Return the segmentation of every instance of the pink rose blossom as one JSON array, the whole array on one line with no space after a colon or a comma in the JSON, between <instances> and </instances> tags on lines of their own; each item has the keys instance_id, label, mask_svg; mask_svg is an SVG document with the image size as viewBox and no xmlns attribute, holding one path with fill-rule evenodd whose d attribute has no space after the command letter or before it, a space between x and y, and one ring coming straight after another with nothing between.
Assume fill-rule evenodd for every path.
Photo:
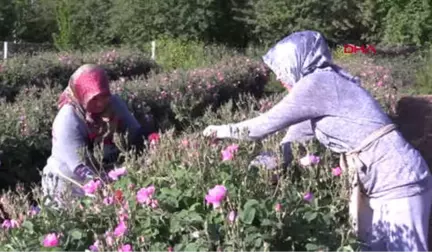
<instances>
[{"instance_id":1,"label":"pink rose blossom","mask_svg":"<svg viewBox=\"0 0 432 252\"><path fill-rule=\"evenodd\" d=\"M114 243L114 240L112 234L110 232L106 232L105 234L105 238L106 244L110 247L112 247Z\"/></svg>"},{"instance_id":2,"label":"pink rose blossom","mask_svg":"<svg viewBox=\"0 0 432 252\"><path fill-rule=\"evenodd\" d=\"M234 154L238 151L238 147L240 147L236 144L233 144L227 147L221 152L222 156L222 161L226 161L231 160L234 158Z\"/></svg>"},{"instance_id":3,"label":"pink rose blossom","mask_svg":"<svg viewBox=\"0 0 432 252\"><path fill-rule=\"evenodd\" d=\"M129 244L125 244L121 246L118 250L120 252L131 252L132 250L132 246Z\"/></svg>"},{"instance_id":4,"label":"pink rose blossom","mask_svg":"<svg viewBox=\"0 0 432 252\"><path fill-rule=\"evenodd\" d=\"M137 193L136 198L139 203L142 204L150 205L151 204L151 200L155 191L155 187L153 185L146 188L141 188Z\"/></svg>"},{"instance_id":5,"label":"pink rose blossom","mask_svg":"<svg viewBox=\"0 0 432 252\"><path fill-rule=\"evenodd\" d=\"M120 211L119 215L118 216L118 217L121 222L125 221L129 219L129 217L128 213L124 211Z\"/></svg>"},{"instance_id":6,"label":"pink rose blossom","mask_svg":"<svg viewBox=\"0 0 432 252\"><path fill-rule=\"evenodd\" d=\"M118 168L111 170L108 174L109 177L113 180L118 180L119 178L120 177L126 174L127 174L127 172L126 168L122 167L124 168Z\"/></svg>"},{"instance_id":7,"label":"pink rose blossom","mask_svg":"<svg viewBox=\"0 0 432 252\"><path fill-rule=\"evenodd\" d=\"M224 150L221 152L222 156L222 161L228 161L233 159L234 157L233 153L229 151L225 150Z\"/></svg>"},{"instance_id":8,"label":"pink rose blossom","mask_svg":"<svg viewBox=\"0 0 432 252\"><path fill-rule=\"evenodd\" d=\"M186 148L189 147L189 140L185 138L186 139L182 139L181 144L182 146Z\"/></svg>"},{"instance_id":9,"label":"pink rose blossom","mask_svg":"<svg viewBox=\"0 0 432 252\"><path fill-rule=\"evenodd\" d=\"M160 135L158 133L154 132L155 133L151 133L148 137L148 139L151 145L155 145L159 143L160 139Z\"/></svg>"},{"instance_id":10,"label":"pink rose blossom","mask_svg":"<svg viewBox=\"0 0 432 252\"><path fill-rule=\"evenodd\" d=\"M46 247L57 247L59 243L58 237L56 233L50 233L45 236L43 240L43 246Z\"/></svg>"},{"instance_id":11,"label":"pink rose blossom","mask_svg":"<svg viewBox=\"0 0 432 252\"><path fill-rule=\"evenodd\" d=\"M5 220L4 220L2 224L2 228L7 229L12 229L18 227L19 227L19 223L16 220L12 219L11 220L7 219Z\"/></svg>"},{"instance_id":12,"label":"pink rose blossom","mask_svg":"<svg viewBox=\"0 0 432 252\"><path fill-rule=\"evenodd\" d=\"M237 144L233 144L231 145L230 145L225 149L232 152L237 152L239 147Z\"/></svg>"},{"instance_id":13,"label":"pink rose blossom","mask_svg":"<svg viewBox=\"0 0 432 252\"><path fill-rule=\"evenodd\" d=\"M83 189L86 195L93 195L101 185L101 182L98 180L92 180L83 186Z\"/></svg>"},{"instance_id":14,"label":"pink rose blossom","mask_svg":"<svg viewBox=\"0 0 432 252\"><path fill-rule=\"evenodd\" d=\"M150 204L151 208L155 209L156 208L159 206L158 200L154 199L152 199Z\"/></svg>"},{"instance_id":15,"label":"pink rose blossom","mask_svg":"<svg viewBox=\"0 0 432 252\"><path fill-rule=\"evenodd\" d=\"M282 209L282 205L279 203L278 202L275 206L275 210L276 212L280 212Z\"/></svg>"},{"instance_id":16,"label":"pink rose blossom","mask_svg":"<svg viewBox=\"0 0 432 252\"><path fill-rule=\"evenodd\" d=\"M305 193L305 194L303 198L304 200L310 202L312 201L314 196L313 197L313 193L309 192Z\"/></svg>"},{"instance_id":17,"label":"pink rose blossom","mask_svg":"<svg viewBox=\"0 0 432 252\"><path fill-rule=\"evenodd\" d=\"M103 199L103 203L106 205L112 205L114 201L114 199L111 195L110 197L107 197Z\"/></svg>"},{"instance_id":18,"label":"pink rose blossom","mask_svg":"<svg viewBox=\"0 0 432 252\"><path fill-rule=\"evenodd\" d=\"M226 187L222 185L216 185L215 187L209 190L207 195L205 197L207 204L212 204L214 208L218 208L224 199L226 195L227 191Z\"/></svg>"},{"instance_id":19,"label":"pink rose blossom","mask_svg":"<svg viewBox=\"0 0 432 252\"><path fill-rule=\"evenodd\" d=\"M342 169L339 167L334 167L336 168L332 168L332 172L333 176L340 176L342 173Z\"/></svg>"},{"instance_id":20,"label":"pink rose blossom","mask_svg":"<svg viewBox=\"0 0 432 252\"><path fill-rule=\"evenodd\" d=\"M235 221L236 217L236 213L235 211L231 211L228 215L228 219L230 223L233 223Z\"/></svg>"},{"instance_id":21,"label":"pink rose blossom","mask_svg":"<svg viewBox=\"0 0 432 252\"><path fill-rule=\"evenodd\" d=\"M90 251L94 252L98 252L99 250L100 243L99 240L96 240L93 245L92 244L89 248Z\"/></svg>"},{"instance_id":22,"label":"pink rose blossom","mask_svg":"<svg viewBox=\"0 0 432 252\"><path fill-rule=\"evenodd\" d=\"M124 221L120 221L120 222L114 230L114 235L117 237L122 237L127 231L127 227Z\"/></svg>"}]
</instances>

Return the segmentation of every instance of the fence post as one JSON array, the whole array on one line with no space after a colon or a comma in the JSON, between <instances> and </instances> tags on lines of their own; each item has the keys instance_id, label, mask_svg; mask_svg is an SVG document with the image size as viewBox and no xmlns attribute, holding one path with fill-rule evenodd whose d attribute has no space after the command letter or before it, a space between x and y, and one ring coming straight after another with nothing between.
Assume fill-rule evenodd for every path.
<instances>
[{"instance_id":1,"label":"fence post","mask_svg":"<svg viewBox=\"0 0 432 252\"><path fill-rule=\"evenodd\" d=\"M4 41L3 46L3 56L4 60L6 60L8 56L8 42L6 41Z\"/></svg>"},{"instance_id":2,"label":"fence post","mask_svg":"<svg viewBox=\"0 0 432 252\"><path fill-rule=\"evenodd\" d=\"M151 51L151 59L154 60L155 60L155 53L156 45L156 41L152 41L151 44L151 48L152 46Z\"/></svg>"}]
</instances>

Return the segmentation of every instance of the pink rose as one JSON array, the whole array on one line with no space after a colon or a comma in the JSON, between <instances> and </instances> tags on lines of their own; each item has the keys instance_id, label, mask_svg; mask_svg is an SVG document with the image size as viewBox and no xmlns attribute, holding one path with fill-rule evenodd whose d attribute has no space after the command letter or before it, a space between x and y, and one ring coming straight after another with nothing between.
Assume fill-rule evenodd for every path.
<instances>
[{"instance_id":1,"label":"pink rose","mask_svg":"<svg viewBox=\"0 0 432 252\"><path fill-rule=\"evenodd\" d=\"M126 168L118 168L111 170L108 174L108 176L113 180L118 180L118 178L126 174L127 174L127 172Z\"/></svg>"},{"instance_id":2,"label":"pink rose","mask_svg":"<svg viewBox=\"0 0 432 252\"><path fill-rule=\"evenodd\" d=\"M51 233L46 235L43 241L43 246L46 247L57 247L59 243L58 237L55 233Z\"/></svg>"},{"instance_id":3,"label":"pink rose","mask_svg":"<svg viewBox=\"0 0 432 252\"><path fill-rule=\"evenodd\" d=\"M207 195L205 197L207 204L212 204L214 208L218 208L224 199L226 195L227 191L226 187L222 185L216 185L215 187L209 190Z\"/></svg>"}]
</instances>

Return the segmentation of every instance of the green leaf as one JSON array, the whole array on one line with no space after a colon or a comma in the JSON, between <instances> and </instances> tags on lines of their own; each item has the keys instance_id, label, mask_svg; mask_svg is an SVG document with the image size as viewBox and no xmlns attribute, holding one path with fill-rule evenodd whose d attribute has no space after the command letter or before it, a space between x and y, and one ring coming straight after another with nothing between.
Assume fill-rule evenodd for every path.
<instances>
[{"instance_id":1,"label":"green leaf","mask_svg":"<svg viewBox=\"0 0 432 252\"><path fill-rule=\"evenodd\" d=\"M190 213L186 216L186 220L189 222L196 223L200 223L204 222L204 220L198 213L194 212L188 212Z\"/></svg>"},{"instance_id":2,"label":"green leaf","mask_svg":"<svg viewBox=\"0 0 432 252\"><path fill-rule=\"evenodd\" d=\"M248 200L245 204L243 208L245 209L257 206L259 205L259 202L258 201L254 199L249 199L251 200Z\"/></svg>"},{"instance_id":3,"label":"green leaf","mask_svg":"<svg viewBox=\"0 0 432 252\"><path fill-rule=\"evenodd\" d=\"M182 192L176 189L165 188L161 188L160 190L161 194L164 194L176 197L177 199L182 193Z\"/></svg>"},{"instance_id":4,"label":"green leaf","mask_svg":"<svg viewBox=\"0 0 432 252\"><path fill-rule=\"evenodd\" d=\"M192 204L189 208L189 211L195 211L197 207L198 207L202 204L200 203L196 203Z\"/></svg>"},{"instance_id":5,"label":"green leaf","mask_svg":"<svg viewBox=\"0 0 432 252\"><path fill-rule=\"evenodd\" d=\"M337 250L340 251L348 251L346 252L350 251L348 252L355 251L351 245L347 245L347 246L342 247L342 249Z\"/></svg>"},{"instance_id":6,"label":"green leaf","mask_svg":"<svg viewBox=\"0 0 432 252\"><path fill-rule=\"evenodd\" d=\"M251 207L250 207L243 210L240 216L240 219L246 224L252 224L253 221L255 217L256 213L256 209Z\"/></svg>"},{"instance_id":7,"label":"green leaf","mask_svg":"<svg viewBox=\"0 0 432 252\"><path fill-rule=\"evenodd\" d=\"M149 251L165 251L166 249L166 247L167 245L163 243L157 242L158 243L154 243L150 245Z\"/></svg>"},{"instance_id":8,"label":"green leaf","mask_svg":"<svg viewBox=\"0 0 432 252\"><path fill-rule=\"evenodd\" d=\"M251 199L252 200L248 200L244 205L243 210L240 214L240 219L246 224L252 224L256 214L256 209L255 207L259 205L259 202L257 200Z\"/></svg>"},{"instance_id":9,"label":"green leaf","mask_svg":"<svg viewBox=\"0 0 432 252\"><path fill-rule=\"evenodd\" d=\"M318 215L318 213L316 212L306 212L304 216L305 219L309 222L310 222L316 219Z\"/></svg>"},{"instance_id":10,"label":"green leaf","mask_svg":"<svg viewBox=\"0 0 432 252\"><path fill-rule=\"evenodd\" d=\"M22 227L26 229L31 233L35 232L34 231L34 226L32 222L25 220L27 221L25 221L22 223Z\"/></svg>"},{"instance_id":11,"label":"green leaf","mask_svg":"<svg viewBox=\"0 0 432 252\"><path fill-rule=\"evenodd\" d=\"M317 245L312 243L308 243L307 245L306 243L306 250L309 251L315 251L321 248Z\"/></svg>"},{"instance_id":12,"label":"green leaf","mask_svg":"<svg viewBox=\"0 0 432 252\"><path fill-rule=\"evenodd\" d=\"M91 198L83 198L81 202L83 203L85 207L88 207L92 205L93 201L93 199Z\"/></svg>"},{"instance_id":13,"label":"green leaf","mask_svg":"<svg viewBox=\"0 0 432 252\"><path fill-rule=\"evenodd\" d=\"M190 243L188 244L187 244L184 250L185 251L198 251L199 245L195 243Z\"/></svg>"},{"instance_id":14,"label":"green leaf","mask_svg":"<svg viewBox=\"0 0 432 252\"><path fill-rule=\"evenodd\" d=\"M61 248L59 247L42 247L41 246L40 251L61 251Z\"/></svg>"},{"instance_id":15,"label":"green leaf","mask_svg":"<svg viewBox=\"0 0 432 252\"><path fill-rule=\"evenodd\" d=\"M73 229L67 233L71 236L72 240L79 240L83 238L83 232L81 230L77 229Z\"/></svg>"},{"instance_id":16,"label":"green leaf","mask_svg":"<svg viewBox=\"0 0 432 252\"><path fill-rule=\"evenodd\" d=\"M268 219L265 219L261 221L261 226L264 226L262 227L267 226L273 226L273 222L272 221Z\"/></svg>"},{"instance_id":17,"label":"green leaf","mask_svg":"<svg viewBox=\"0 0 432 252\"><path fill-rule=\"evenodd\" d=\"M255 240L255 244L254 244L256 248L260 248L262 245L262 239L263 238L259 237Z\"/></svg>"},{"instance_id":18,"label":"green leaf","mask_svg":"<svg viewBox=\"0 0 432 252\"><path fill-rule=\"evenodd\" d=\"M178 219L174 217L172 217L170 221L170 231L171 233L175 233L180 232L182 228L181 221Z\"/></svg>"},{"instance_id":19,"label":"green leaf","mask_svg":"<svg viewBox=\"0 0 432 252\"><path fill-rule=\"evenodd\" d=\"M185 245L183 244L176 244L174 248L174 251L184 251Z\"/></svg>"},{"instance_id":20,"label":"green leaf","mask_svg":"<svg viewBox=\"0 0 432 252\"><path fill-rule=\"evenodd\" d=\"M261 240L261 235L258 233L250 233L248 234L247 234L244 240L244 242L248 245L253 245L251 244L255 245L256 240L259 239Z\"/></svg>"}]
</instances>

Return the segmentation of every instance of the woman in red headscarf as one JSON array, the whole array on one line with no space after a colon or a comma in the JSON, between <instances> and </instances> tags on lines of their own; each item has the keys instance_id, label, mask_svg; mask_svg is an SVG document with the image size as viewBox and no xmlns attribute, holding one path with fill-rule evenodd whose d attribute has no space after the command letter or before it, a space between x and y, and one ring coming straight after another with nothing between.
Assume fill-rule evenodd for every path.
<instances>
[{"instance_id":1,"label":"woman in red headscarf","mask_svg":"<svg viewBox=\"0 0 432 252\"><path fill-rule=\"evenodd\" d=\"M82 185L92 179L98 177L98 172L95 166L95 161L90 152L95 144L103 143L104 161L113 162L118 154L118 150L113 143L114 133L128 133L128 143L138 149L143 147L144 140L148 135L129 111L126 105L119 96L111 94L108 77L104 69L96 65L86 64L77 69L70 78L68 86L59 98L59 111L52 125L52 152L43 171L42 182L44 194L53 197L57 203L60 203L59 197L66 192L75 195L83 195Z\"/></svg>"}]
</instances>

